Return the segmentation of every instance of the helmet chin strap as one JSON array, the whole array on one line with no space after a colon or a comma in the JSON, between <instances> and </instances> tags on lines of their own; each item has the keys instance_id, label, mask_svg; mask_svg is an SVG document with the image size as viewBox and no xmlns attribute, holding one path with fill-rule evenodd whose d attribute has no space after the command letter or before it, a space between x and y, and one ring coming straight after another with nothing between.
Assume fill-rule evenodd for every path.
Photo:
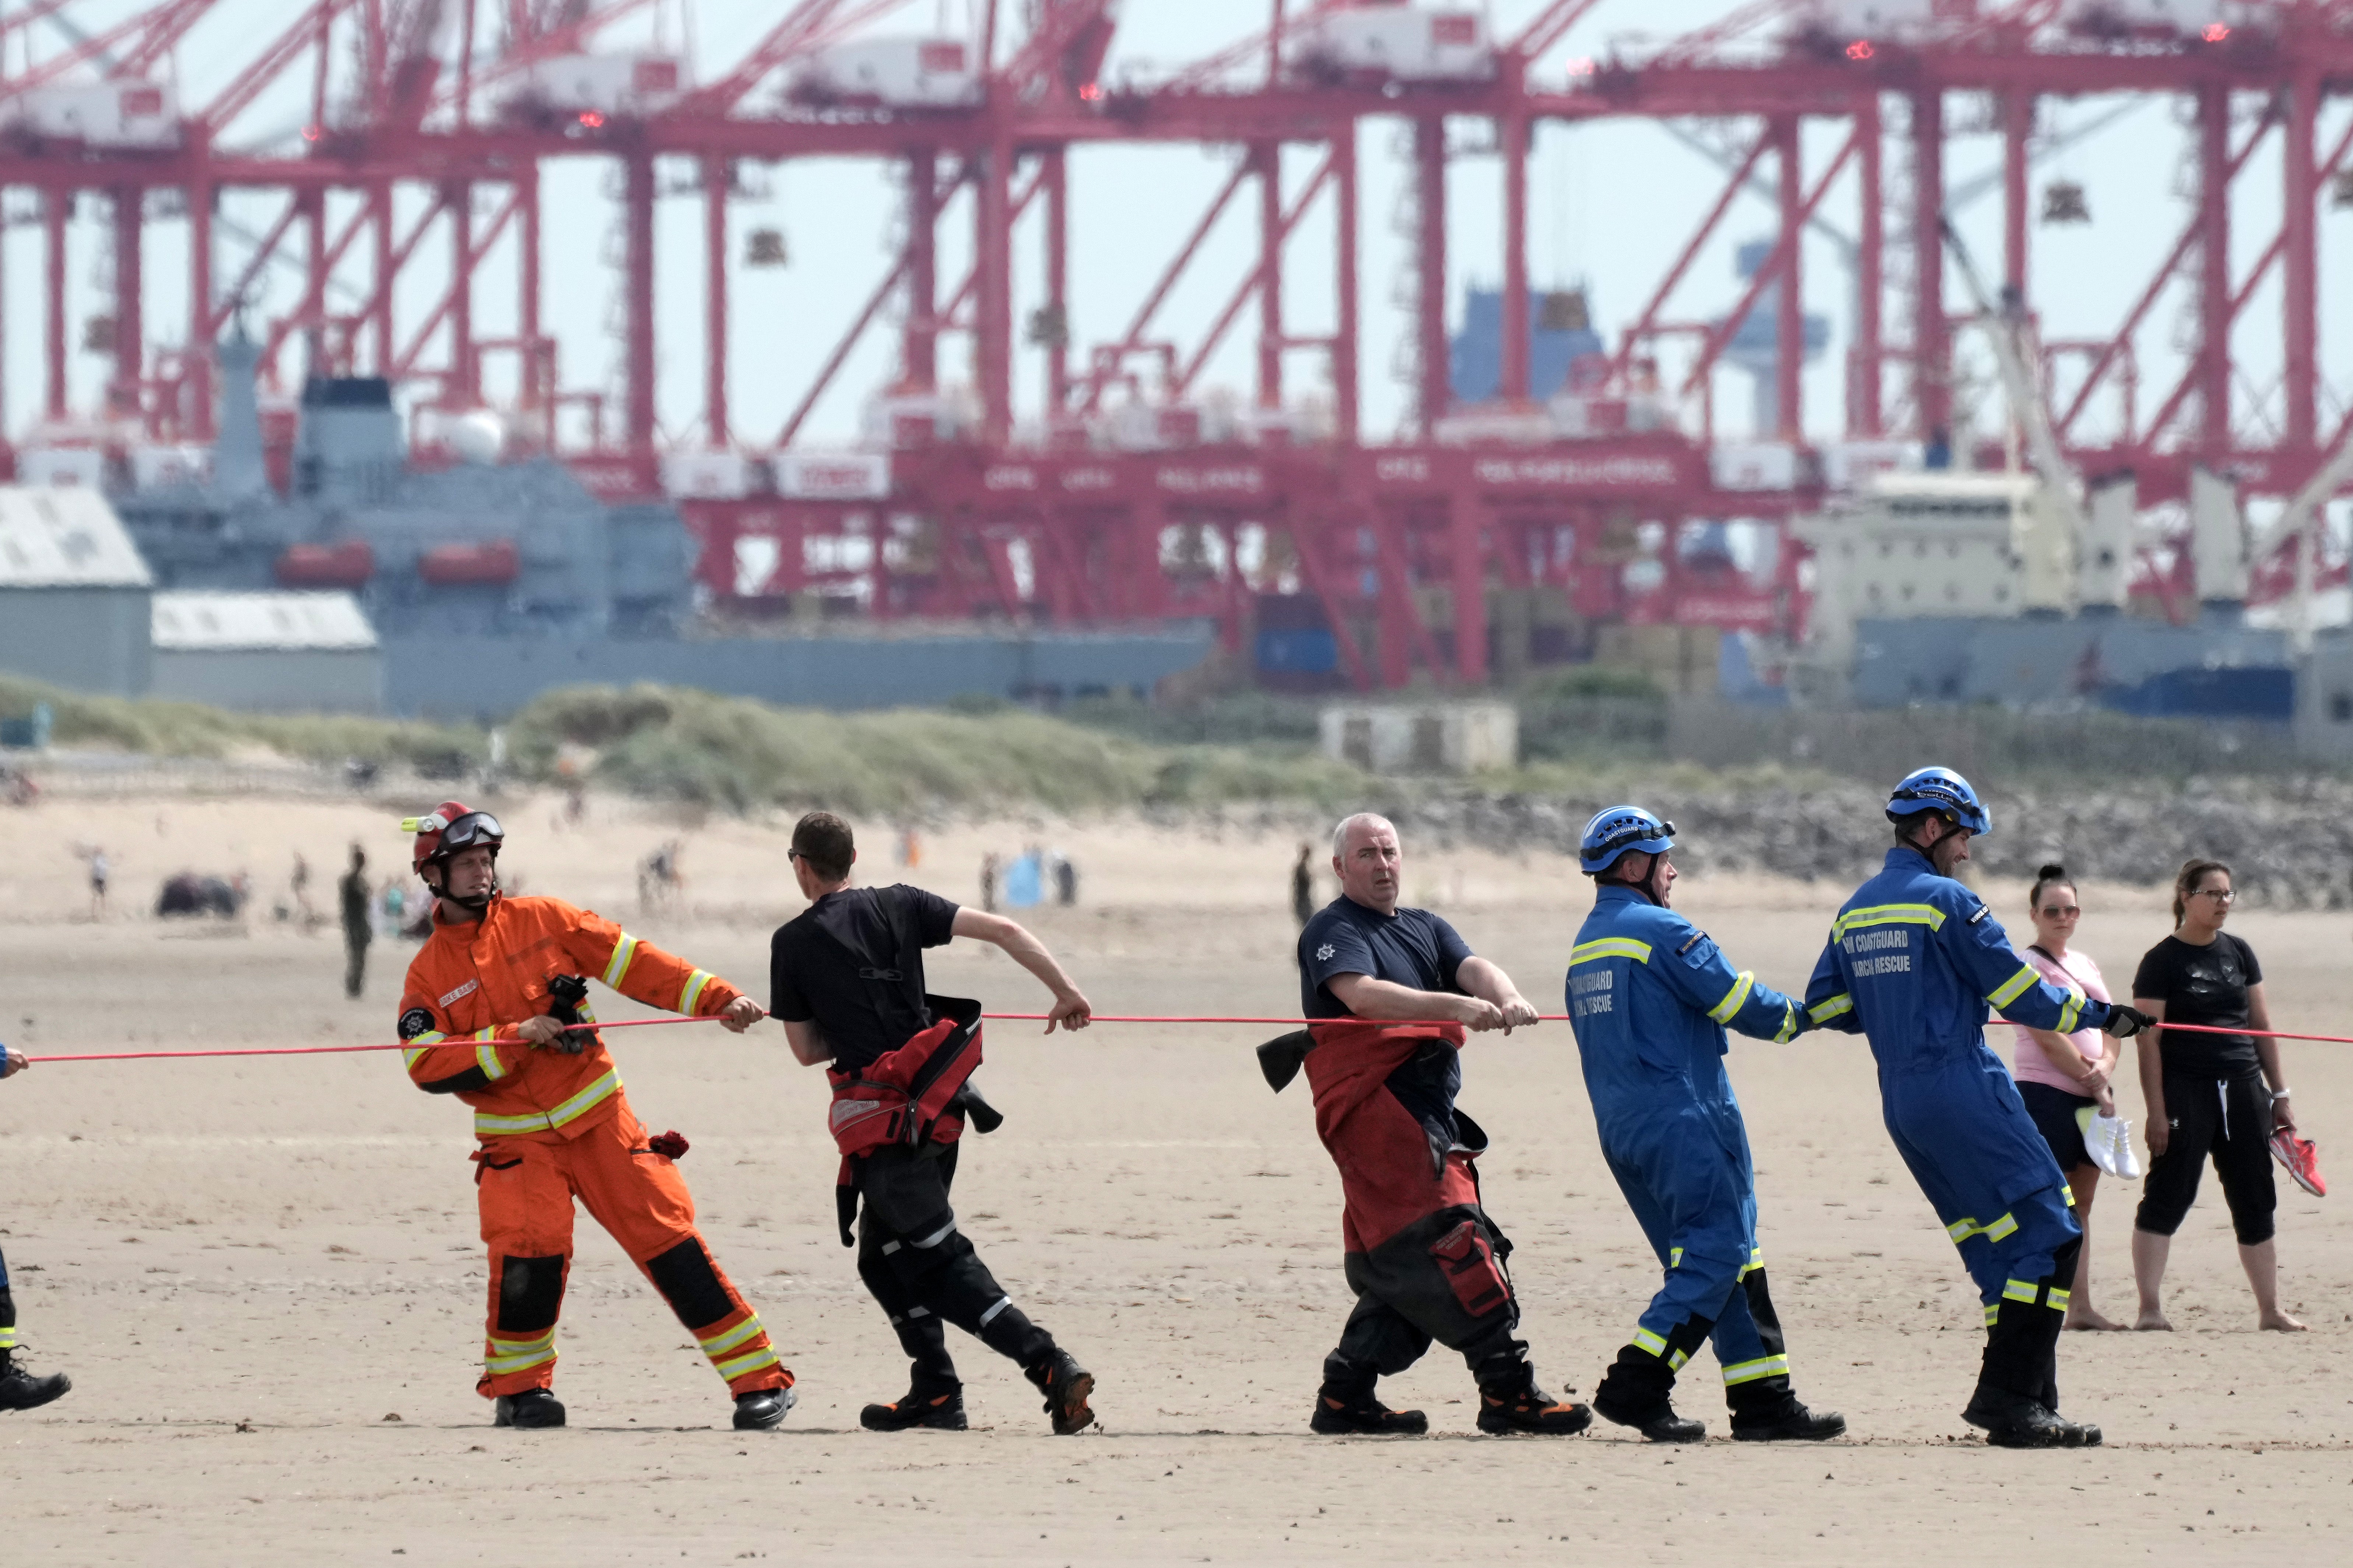
<instances>
[{"instance_id":1,"label":"helmet chin strap","mask_svg":"<svg viewBox=\"0 0 2353 1568\"><path fill-rule=\"evenodd\" d=\"M1667 908L1667 898L1660 880L1666 858L1665 854L1655 854L1651 857L1651 864L1646 875L1640 882L1622 877L1612 878L1616 884L1639 892L1649 901L1657 907Z\"/></svg>"},{"instance_id":2,"label":"helmet chin strap","mask_svg":"<svg viewBox=\"0 0 2353 1568\"><path fill-rule=\"evenodd\" d=\"M500 891L493 860L493 873L489 886L480 893L468 897L461 897L447 889L448 868L446 863L442 863L443 887L432 889L437 898L449 902L476 915L484 914L492 897Z\"/></svg>"}]
</instances>

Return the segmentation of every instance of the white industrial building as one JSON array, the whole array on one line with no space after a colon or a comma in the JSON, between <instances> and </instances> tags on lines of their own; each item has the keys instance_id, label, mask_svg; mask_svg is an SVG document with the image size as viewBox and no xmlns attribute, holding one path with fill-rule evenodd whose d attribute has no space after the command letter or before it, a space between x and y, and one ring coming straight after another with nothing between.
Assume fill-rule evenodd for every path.
<instances>
[{"instance_id":1,"label":"white industrial building","mask_svg":"<svg viewBox=\"0 0 2353 1568\"><path fill-rule=\"evenodd\" d=\"M1379 773L1472 773L1512 767L1517 763L1517 710L1508 702L1437 701L1426 703L1343 703L1325 708L1319 717L1321 748L1326 756Z\"/></svg>"},{"instance_id":2,"label":"white industrial building","mask_svg":"<svg viewBox=\"0 0 2353 1568\"><path fill-rule=\"evenodd\" d=\"M171 591L153 595L153 682L148 695L245 711L375 713L383 710L383 665L376 634L353 595L343 592L240 592Z\"/></svg>"},{"instance_id":3,"label":"white industrial building","mask_svg":"<svg viewBox=\"0 0 2353 1568\"><path fill-rule=\"evenodd\" d=\"M143 696L150 686L150 603L153 581L146 564L112 508L96 489L0 486L0 673L26 677L80 690L123 697Z\"/></svg>"}]
</instances>

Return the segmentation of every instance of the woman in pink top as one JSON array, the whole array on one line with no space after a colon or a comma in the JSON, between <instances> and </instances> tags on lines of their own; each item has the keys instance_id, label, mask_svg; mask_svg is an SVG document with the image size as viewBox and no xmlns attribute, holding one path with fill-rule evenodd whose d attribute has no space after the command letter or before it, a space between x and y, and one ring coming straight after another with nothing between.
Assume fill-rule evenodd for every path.
<instances>
[{"instance_id":1,"label":"woman in pink top","mask_svg":"<svg viewBox=\"0 0 2353 1568\"><path fill-rule=\"evenodd\" d=\"M2100 1172L2087 1153L2084 1135L2094 1114L2115 1114L2111 1077L2118 1060L2116 1041L2094 1029L2066 1035L2014 1025L2017 1036L2013 1072L2021 1100L2068 1180L2086 1242L2079 1254L2064 1321L2069 1330L2118 1330L2124 1326L2098 1313L2090 1300L2089 1217ZM2081 914L2076 890L2062 865L2042 865L2029 898L2037 939L2023 956L2054 985L2101 1001L2111 1001L2098 967L2087 954L2071 951L2069 943Z\"/></svg>"}]
</instances>

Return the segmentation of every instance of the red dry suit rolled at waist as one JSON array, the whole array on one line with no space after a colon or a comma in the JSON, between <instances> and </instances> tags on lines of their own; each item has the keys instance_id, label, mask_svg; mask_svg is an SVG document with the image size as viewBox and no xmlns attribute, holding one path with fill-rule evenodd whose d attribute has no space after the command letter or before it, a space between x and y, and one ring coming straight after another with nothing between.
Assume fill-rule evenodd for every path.
<instances>
[{"instance_id":1,"label":"red dry suit rolled at waist","mask_svg":"<svg viewBox=\"0 0 2353 1568\"><path fill-rule=\"evenodd\" d=\"M1377 1025L1342 1018L1310 1026L1315 1044L1303 1067L1314 1099L1317 1131L1341 1175L1344 1197L1344 1246L1347 1252L1367 1252L1414 1222L1445 1208L1478 1203L1468 1151L1445 1150L1433 1169L1431 1134L1388 1087L1389 1077L1427 1048L1459 1049L1466 1035L1457 1024Z\"/></svg>"},{"instance_id":2,"label":"red dry suit rolled at waist","mask_svg":"<svg viewBox=\"0 0 2353 1568\"><path fill-rule=\"evenodd\" d=\"M976 1001L927 995L926 1004L940 1019L899 1047L852 1071L828 1071L833 1092L828 1124L846 1162L884 1145L955 1142L965 1125L956 1100L983 1057L980 1007Z\"/></svg>"}]
</instances>

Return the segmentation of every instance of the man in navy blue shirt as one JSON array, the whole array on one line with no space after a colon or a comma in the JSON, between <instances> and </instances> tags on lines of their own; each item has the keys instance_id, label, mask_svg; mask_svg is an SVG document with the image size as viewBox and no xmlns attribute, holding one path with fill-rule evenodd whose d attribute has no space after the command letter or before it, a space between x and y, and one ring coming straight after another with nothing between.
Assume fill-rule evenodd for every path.
<instances>
[{"instance_id":1,"label":"man in navy blue shirt","mask_svg":"<svg viewBox=\"0 0 2353 1568\"><path fill-rule=\"evenodd\" d=\"M60 1373L38 1378L13 1363L16 1345L15 1308L4 1258L0 1257L0 1410L25 1410L46 1405L70 1390L69 1379ZM23 1054L0 1045L0 1079L27 1068L31 1063Z\"/></svg>"},{"instance_id":2,"label":"man in navy blue shirt","mask_svg":"<svg viewBox=\"0 0 2353 1568\"><path fill-rule=\"evenodd\" d=\"M1426 1432L1423 1412L1389 1410L1374 1396L1377 1378L1411 1366L1435 1340L1463 1354L1481 1389L1480 1430L1573 1435L1591 1422L1588 1405L1555 1401L1537 1387L1525 1342L1517 1339L1518 1306L1503 1266L1511 1246L1482 1211L1472 1160L1487 1147L1483 1131L1454 1105L1465 1031L1509 1030L1538 1016L1501 968L1475 955L1448 922L1426 910L1398 907L1402 855L1391 823L1363 813L1339 824L1333 845L1343 895L1309 920L1298 942L1303 1013L1313 1022L1303 1064L1314 1096L1317 1131L1342 1174L1345 1277L1358 1298L1337 1347L1327 1359L1311 1427L1323 1435Z\"/></svg>"}]
</instances>

